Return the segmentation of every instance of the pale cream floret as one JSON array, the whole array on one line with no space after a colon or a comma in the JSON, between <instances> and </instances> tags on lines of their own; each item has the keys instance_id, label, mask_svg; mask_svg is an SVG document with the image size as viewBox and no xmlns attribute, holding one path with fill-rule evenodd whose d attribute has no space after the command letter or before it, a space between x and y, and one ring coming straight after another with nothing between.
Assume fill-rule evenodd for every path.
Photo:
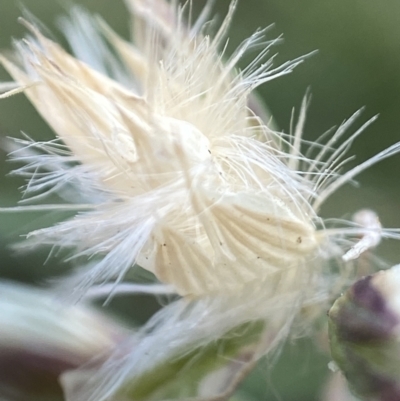
<instances>
[{"instance_id":1,"label":"pale cream floret","mask_svg":"<svg viewBox=\"0 0 400 401\"><path fill-rule=\"evenodd\" d=\"M324 226L315 212L328 195L370 164L397 151L397 146L379 155L336 180L336 156L340 161L342 146L330 155L326 167L322 160L331 151L323 147L314 161L303 157L300 151L306 104L302 109L298 126L291 142L285 142L279 133L273 132L248 109L248 98L255 87L277 76L288 73L301 59L269 72L269 60L258 66L266 51L243 71L236 71L236 64L243 54L263 37L261 31L246 41L224 65L219 52L235 3L213 39L199 29L206 16L194 27L187 27L165 2L130 1L138 37L133 45L122 40L102 22L101 29L135 78L136 87L126 88L71 56L31 26L37 39L18 44L21 67L3 57L1 61L9 73L25 90L28 97L67 147L52 157L50 178L36 176L34 167L46 170L46 158L31 156L32 164L21 171L32 178L28 188L38 190L57 184L57 177L69 182L84 176L84 185L100 195L94 199L92 209L56 226L30 233L31 242L77 248L80 256L104 255L103 259L82 282L83 292L96 281L120 280L135 263L154 273L160 281L174 286L179 294L196 296L219 291L234 291L245 283L268 280L272 276L298 273L308 277L311 270L322 268L326 258L342 256L343 252L329 237L330 233L316 228ZM353 118L340 127L328 144L338 140ZM63 164L66 160L82 167L68 170ZM364 249L362 243L352 251L357 256ZM148 4L159 4L160 8L152 9Z\"/></svg>"},{"instance_id":2,"label":"pale cream floret","mask_svg":"<svg viewBox=\"0 0 400 401\"><path fill-rule=\"evenodd\" d=\"M264 280L275 273L283 274L293 269L303 269L306 263L316 258L320 244L314 227L312 210L305 212L306 206L297 189L285 188L285 179L296 181L295 175L279 158L279 154L268 138L268 130L260 124L254 132L264 132L264 141L251 139L251 146L242 140L254 126L253 117L249 116L245 102L223 92L235 89L235 79L230 83L229 75L219 66L211 72L209 79L218 79L214 88L208 80L205 84L192 78L192 99L188 98L180 76L174 77L174 70L169 71L167 67L148 64L148 75L155 68L153 80L157 80L154 93L140 97L94 71L89 67L68 55L59 47L34 30L42 47L32 44L22 51L27 74L3 58L3 64L12 76L22 85L38 84L26 90L28 96L59 136L68 146L76 157L97 175L105 191L114 191L116 197L122 197L127 204L137 196L149 196L149 203L154 192L167 187L171 197L154 204L153 212L156 221L153 231L137 256L137 263L155 274L160 281L174 285L180 295L200 295L211 292L234 290L253 280ZM220 101L232 107L233 116L228 119L214 112ZM111 238L100 248L105 251L115 243ZM187 55L196 49L185 43ZM196 54L191 61L195 70L197 61ZM205 65L212 61L212 57L207 55ZM230 132L237 132L237 136L230 137ZM92 240L87 238L88 247Z\"/></svg>"}]
</instances>

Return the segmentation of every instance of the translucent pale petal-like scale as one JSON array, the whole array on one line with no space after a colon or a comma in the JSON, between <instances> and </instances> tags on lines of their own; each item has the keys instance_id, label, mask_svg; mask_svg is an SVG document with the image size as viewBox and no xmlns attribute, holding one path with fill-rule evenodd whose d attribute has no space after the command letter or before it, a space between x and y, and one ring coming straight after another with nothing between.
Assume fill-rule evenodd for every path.
<instances>
[{"instance_id":1,"label":"translucent pale petal-like scale","mask_svg":"<svg viewBox=\"0 0 400 401\"><path fill-rule=\"evenodd\" d=\"M161 281L174 285L182 295L198 295L215 291L230 291L241 287L244 283L256 280L262 281L270 275L282 273L287 274L290 269L304 269L305 262L312 259L318 250L319 244L314 227L307 221L303 221L286 207L275 200L266 198L263 200L262 195L240 194L232 197L222 196L215 204L208 204L198 216L198 231L186 232L178 229L174 230L172 225L160 227L148 242L139 256L138 263L143 267L155 273ZM244 202L246 195L250 201ZM304 270L305 276L310 273Z\"/></svg>"}]
</instances>

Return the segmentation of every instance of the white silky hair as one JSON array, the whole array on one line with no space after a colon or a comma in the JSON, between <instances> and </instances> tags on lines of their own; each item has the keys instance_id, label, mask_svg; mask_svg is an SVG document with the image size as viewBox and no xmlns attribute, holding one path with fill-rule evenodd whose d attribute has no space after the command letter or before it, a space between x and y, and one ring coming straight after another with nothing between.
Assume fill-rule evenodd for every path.
<instances>
[{"instance_id":1,"label":"white silky hair","mask_svg":"<svg viewBox=\"0 0 400 401\"><path fill-rule=\"evenodd\" d=\"M123 85L129 88L133 84L132 79L127 72L123 65L112 52L93 20L93 17L81 7L76 6L71 9L69 17L63 17L59 19L59 24L75 56L80 60L86 63L99 72L114 79Z\"/></svg>"},{"instance_id":2,"label":"white silky hair","mask_svg":"<svg viewBox=\"0 0 400 401\"><path fill-rule=\"evenodd\" d=\"M242 290L234 294L210 296L194 300L181 299L164 308L150 320L138 334L120 345L114 355L94 374L85 374L91 367L85 367L72 373L72 379L69 373L62 379L68 400L82 401L107 400L127 392L130 386L134 387L136 383L142 379L143 375L150 372L160 364L179 358L192 351L207 345L224 337L229 338L228 332L233 328L245 323L265 321L268 333L267 338L262 338L257 345L255 359L276 348L288 334L292 326L293 319L301 306L315 303L316 299L308 298L296 275L292 278L299 284L297 293L293 293L290 282L283 283L276 277L266 282L245 285ZM267 315L271 319L264 319ZM301 295L302 302L298 301ZM246 335L246 330L241 334Z\"/></svg>"}]
</instances>

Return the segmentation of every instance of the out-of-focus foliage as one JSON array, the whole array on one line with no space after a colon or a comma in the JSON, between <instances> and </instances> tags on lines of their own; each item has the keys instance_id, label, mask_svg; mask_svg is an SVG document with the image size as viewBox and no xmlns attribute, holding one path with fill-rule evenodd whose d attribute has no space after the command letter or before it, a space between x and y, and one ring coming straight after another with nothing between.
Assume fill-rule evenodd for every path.
<instances>
[{"instance_id":1,"label":"out-of-focus foliage","mask_svg":"<svg viewBox=\"0 0 400 401\"><path fill-rule=\"evenodd\" d=\"M271 39L284 33L284 42L276 47L278 63L318 49L318 53L311 57L292 74L262 87L259 92L267 103L279 128L289 132L292 107L298 108L305 92L310 86L313 97L309 111L305 137L311 141L334 125L338 125L360 107L367 106L360 123L379 112L380 118L354 143L353 152L356 156L352 164L362 161L400 139L399 115L400 103L400 3L396 0L300 0L241 0L231 30L229 46L231 50L256 29L275 23L268 34ZM236 396L237 400L260 400L305 401L316 400L326 374L328 359L315 351L317 346L301 341L287 347L274 370L267 369L263 363L247 381ZM356 210L367 207L375 209L385 227L400 227L400 155L379 164L359 177L360 188L347 186L332 197L322 211L325 217L350 217ZM45 214L0 214L0 276L39 283L51 273L60 273L67 267L54 259L43 266L48 250L27 254L13 253L8 246L25 233L59 217L56 213ZM52 133L22 94L0 102L0 137L19 136L21 131L36 139L52 138ZM75 0L73 4L78 4L103 16L113 28L124 36L128 35L127 15L122 0ZM0 0L0 49L10 48L12 37L19 38L26 33L24 27L16 22L21 13L20 3L13 0ZM70 2L42 0L28 0L25 5L51 32L57 40L65 44L58 29L56 17L67 12ZM5 162L6 154L0 149L0 206L14 206L20 197L18 188L23 182L4 175L14 166ZM114 302L126 316L133 315L141 321L154 310L154 305L142 298L132 305L125 302ZM392 263L399 262L398 244L386 240L379 248L379 254ZM222 19L230 0L217 0L215 8ZM205 4L205 0L194 0L196 10ZM1 69L0 80L9 79Z\"/></svg>"}]
</instances>

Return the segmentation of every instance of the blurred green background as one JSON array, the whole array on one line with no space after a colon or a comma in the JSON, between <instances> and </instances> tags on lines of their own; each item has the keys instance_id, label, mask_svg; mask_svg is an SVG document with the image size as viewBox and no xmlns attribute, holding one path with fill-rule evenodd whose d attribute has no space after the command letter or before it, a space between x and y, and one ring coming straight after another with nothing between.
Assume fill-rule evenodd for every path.
<instances>
[{"instance_id":1,"label":"blurred green background","mask_svg":"<svg viewBox=\"0 0 400 401\"><path fill-rule=\"evenodd\" d=\"M284 33L284 43L277 47L277 63L291 59L318 49L318 53L308 59L290 75L265 85L259 91L268 105L279 128L288 133L292 108L298 108L309 86L313 95L306 126L306 139L314 139L331 127L339 124L362 106L367 106L358 125L379 112L380 117L355 143L352 151L356 156L353 165L370 157L379 151L400 140L399 118L400 112L400 2L395 0L273 0L241 0L231 30L231 50L257 28L275 24L268 34L270 39ZM328 358L319 353L311 341L302 340L286 348L274 370L261 365L240 390L238 397L243 400L310 401L320 399L319 395L327 373ZM360 187L345 186L323 206L322 214L326 217L350 217L356 210L367 207L374 209L379 215L384 226L400 228L400 155L382 162L358 177ZM61 272L65 267L60 260L53 259L44 264L47 250L24 255L13 253L9 246L22 235L59 217L55 212L45 215L27 214L0 214L0 273L2 277L39 283L52 272ZM48 27L60 41L64 43L55 18L65 13L72 3L48 0L26 0L20 3L13 0L0 0L0 49L10 49L11 38L21 38L26 31L17 21L23 4ZM0 102L0 137L19 136L22 131L34 138L52 138L52 133L23 96L19 95ZM78 4L103 16L113 28L124 36L128 36L127 13L121 0L76 0L73 4ZM0 149L0 206L13 206L20 198L18 188L24 181L6 175L12 168L12 164L5 162L6 156ZM392 264L400 262L399 244L385 240L377 252ZM229 0L216 0L216 10L221 19L227 8ZM139 312L133 311L142 320L150 313L141 306L144 300L138 300ZM204 4L204 0L193 0L197 9ZM126 314L132 313L132 307L121 305ZM8 80L7 75L1 69L0 80Z\"/></svg>"}]
</instances>

